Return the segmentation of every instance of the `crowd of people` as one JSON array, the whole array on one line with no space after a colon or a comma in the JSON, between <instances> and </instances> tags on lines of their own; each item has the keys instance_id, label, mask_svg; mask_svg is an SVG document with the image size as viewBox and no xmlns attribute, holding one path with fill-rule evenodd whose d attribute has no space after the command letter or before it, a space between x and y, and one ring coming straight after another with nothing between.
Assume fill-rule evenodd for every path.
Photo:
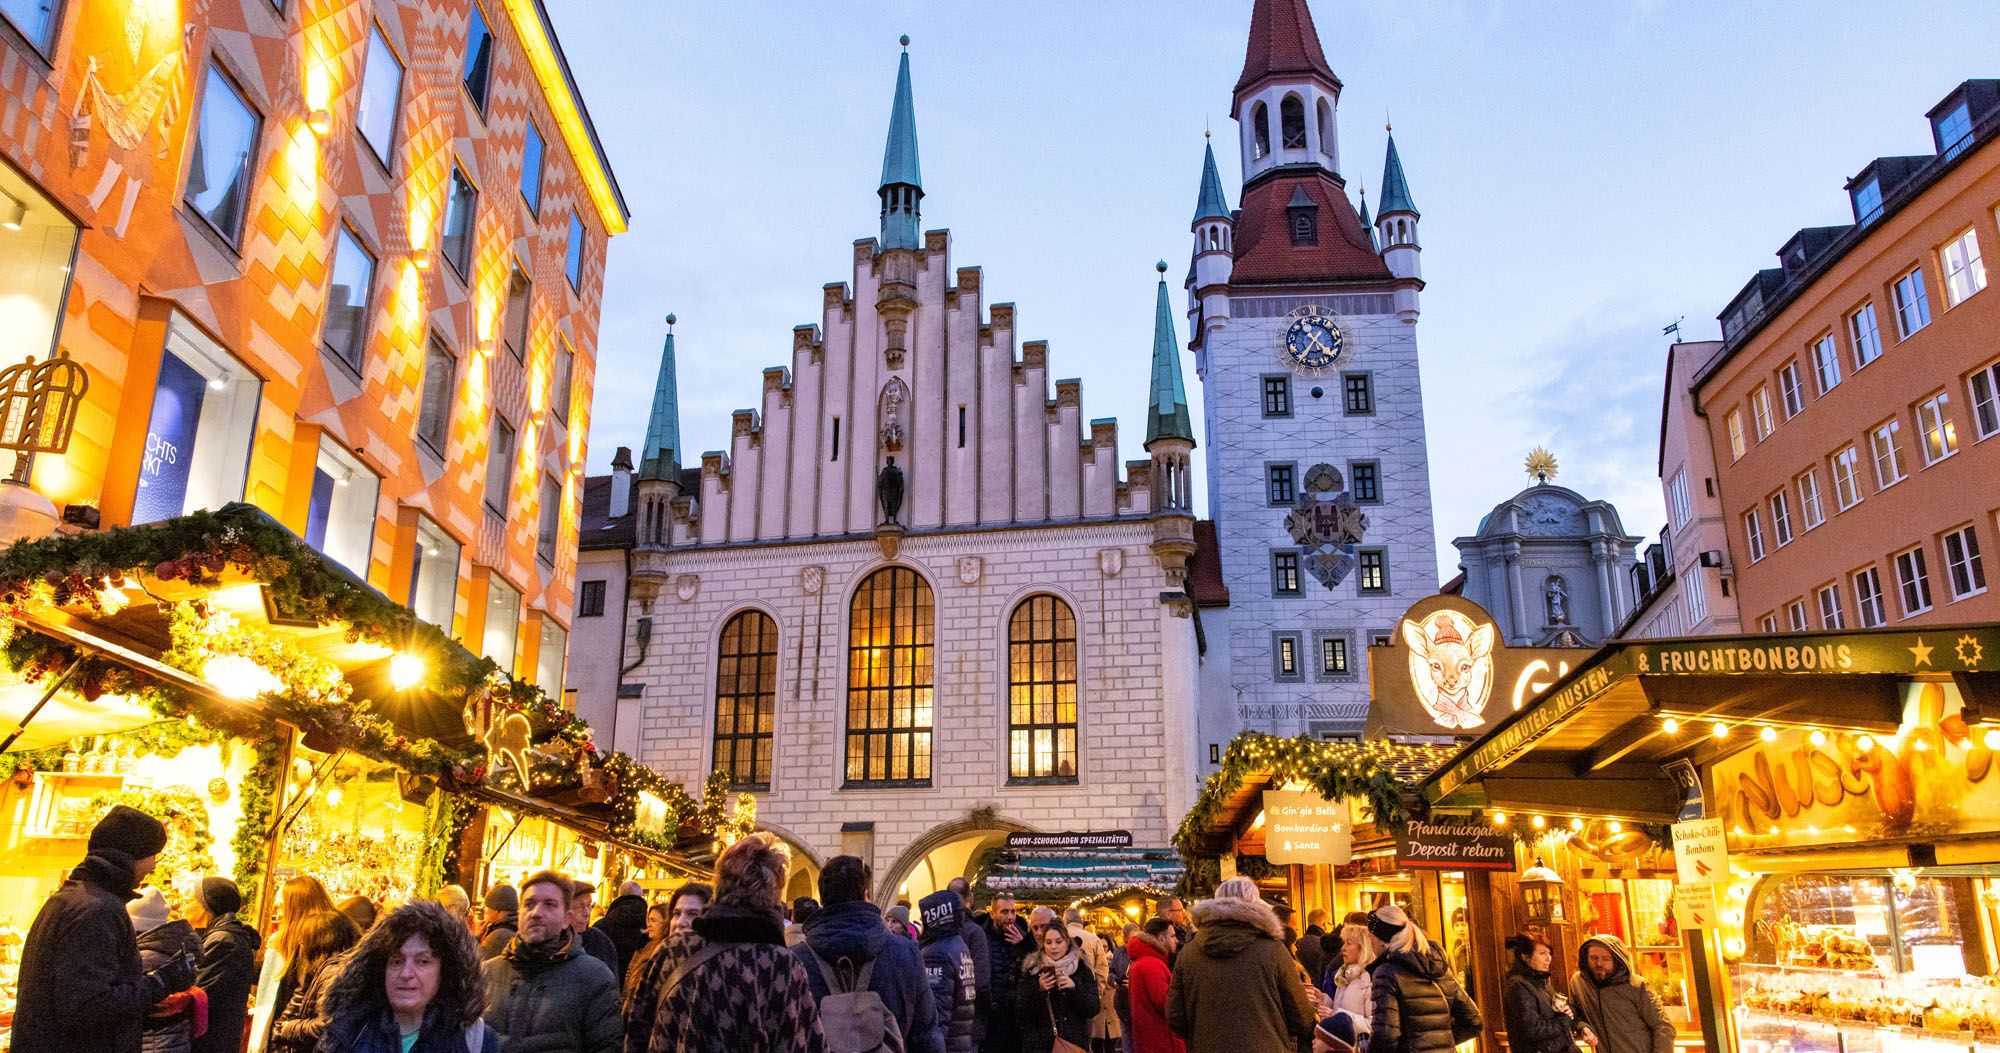
<instances>
[{"instance_id":1,"label":"crowd of people","mask_svg":"<svg viewBox=\"0 0 2000 1053\"><path fill-rule=\"evenodd\" d=\"M279 891L279 925L267 941L237 917L246 904L231 880L208 876L177 909L145 881L168 837L164 825L142 811L118 805L90 833L86 856L41 910L24 942L12 1053L874 1053L1414 1053L1449 1050L1481 1032L1480 1013L1441 948L1397 905L1350 914L1334 929L1314 910L1302 935L1292 930L1290 909L1267 904L1250 878L1230 878L1190 911L1174 896L1157 901L1155 916L1110 940L1087 929L1077 911L1021 910L1003 893L978 910L963 878L909 906L874 904L869 864L854 856L833 857L820 870L817 897L783 902L791 858L772 834L752 834L722 852L711 884L687 883L653 904L630 882L597 913L594 886L549 869L487 891L478 910L460 887L389 909L357 896L336 904L315 877L291 876ZM1511 937L1504 1003L1510 1047L1524 1053L1671 1053L1674 1030L1614 936L1585 939L1567 999L1551 987L1552 948L1536 935Z\"/></svg>"}]
</instances>

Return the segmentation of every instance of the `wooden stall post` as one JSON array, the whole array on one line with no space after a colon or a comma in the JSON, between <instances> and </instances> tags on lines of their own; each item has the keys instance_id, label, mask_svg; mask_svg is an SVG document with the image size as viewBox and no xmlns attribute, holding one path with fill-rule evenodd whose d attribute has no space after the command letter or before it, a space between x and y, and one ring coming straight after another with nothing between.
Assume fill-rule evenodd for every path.
<instances>
[{"instance_id":1,"label":"wooden stall post","mask_svg":"<svg viewBox=\"0 0 2000 1053\"><path fill-rule=\"evenodd\" d=\"M1482 1015L1483 1030L1480 1049L1497 1051L1504 1048L1501 1037L1505 1032L1502 981L1508 964L1503 946L1504 920L1512 913L1503 902L1506 895L1497 888L1493 872L1482 870L1467 871L1466 893L1469 936L1472 944L1472 975L1474 990L1468 993L1478 1005Z\"/></svg>"}]
</instances>

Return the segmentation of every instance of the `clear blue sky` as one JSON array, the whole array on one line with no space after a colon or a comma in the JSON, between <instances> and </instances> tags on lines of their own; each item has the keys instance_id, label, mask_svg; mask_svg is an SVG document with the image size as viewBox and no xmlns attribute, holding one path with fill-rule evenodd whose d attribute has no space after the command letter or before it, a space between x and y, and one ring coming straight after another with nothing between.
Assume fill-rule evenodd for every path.
<instances>
[{"instance_id":1,"label":"clear blue sky","mask_svg":"<svg viewBox=\"0 0 2000 1053\"><path fill-rule=\"evenodd\" d=\"M1420 331L1441 578L1456 572L1452 539L1525 484L1521 458L1542 443L1561 459L1561 483L1617 503L1629 532L1650 536L1664 522L1654 465L1666 324L1685 314L1688 338L1713 338L1719 309L1798 227L1846 221L1845 180L1876 155L1930 152L1924 112L1962 79L2000 75L2000 8L1991 1L1884 5L1878 2L1313 2L1328 60L1345 83L1338 123L1348 181L1380 182L1384 111L1390 112L1423 226L1425 290ZM790 328L820 319L821 285L850 278L851 241L876 233L876 186L901 33L909 33L925 189L924 226L953 231L953 266L982 266L989 302L1015 302L1020 339L1049 339L1052 375L1083 377L1085 415L1119 417L1125 457L1140 457L1156 259L1167 258L1177 282L1187 258L1205 122L1213 125L1231 205L1238 201L1230 92L1242 63L1250 0L1181 3L743 2L725 4L590 0L550 6L633 213L630 232L611 242L589 459L592 474L606 472L613 448L641 440L665 314L677 312L682 428L689 451L725 448L731 409L757 405L763 367L790 363ZM1190 355L1183 359L1196 414L1201 402Z\"/></svg>"}]
</instances>

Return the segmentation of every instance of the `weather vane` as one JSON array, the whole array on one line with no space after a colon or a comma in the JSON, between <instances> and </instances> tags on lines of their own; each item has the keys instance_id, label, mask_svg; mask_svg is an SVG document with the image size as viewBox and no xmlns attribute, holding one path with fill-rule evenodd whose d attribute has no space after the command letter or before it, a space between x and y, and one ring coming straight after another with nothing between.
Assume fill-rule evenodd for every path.
<instances>
[{"instance_id":1,"label":"weather vane","mask_svg":"<svg viewBox=\"0 0 2000 1053\"><path fill-rule=\"evenodd\" d=\"M1539 485L1545 485L1558 474L1558 465L1555 456L1539 445L1527 455L1525 462L1525 468L1529 475L1534 478Z\"/></svg>"}]
</instances>

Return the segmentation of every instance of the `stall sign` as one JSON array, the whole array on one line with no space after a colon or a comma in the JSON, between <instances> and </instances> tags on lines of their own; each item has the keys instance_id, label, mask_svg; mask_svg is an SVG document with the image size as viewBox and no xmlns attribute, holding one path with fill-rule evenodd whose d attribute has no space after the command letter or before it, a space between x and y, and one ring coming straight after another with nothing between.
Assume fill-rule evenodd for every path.
<instances>
[{"instance_id":1,"label":"stall sign","mask_svg":"<svg viewBox=\"0 0 2000 1053\"><path fill-rule=\"evenodd\" d=\"M1006 839L1006 847L1011 850L1087 850L1130 847L1134 844L1132 834L1123 830L1095 832L1065 832L1049 833L1027 832L1010 832Z\"/></svg>"},{"instance_id":2,"label":"stall sign","mask_svg":"<svg viewBox=\"0 0 2000 1053\"><path fill-rule=\"evenodd\" d=\"M1728 850L1725 840L1725 827L1722 819L1696 819L1672 824L1672 838L1679 882L1683 885L1721 882L1729 879Z\"/></svg>"},{"instance_id":3,"label":"stall sign","mask_svg":"<svg viewBox=\"0 0 2000 1053\"><path fill-rule=\"evenodd\" d=\"M1331 801L1312 791L1269 790L1263 793L1265 856L1271 864L1341 865L1348 862L1352 854L1352 827L1349 809L1345 801Z\"/></svg>"},{"instance_id":4,"label":"stall sign","mask_svg":"<svg viewBox=\"0 0 2000 1053\"><path fill-rule=\"evenodd\" d=\"M1487 870L1510 871L1515 869L1514 843L1511 836L1482 825L1416 820L1412 818L1394 829L1397 865L1407 868L1450 870Z\"/></svg>"},{"instance_id":5,"label":"stall sign","mask_svg":"<svg viewBox=\"0 0 2000 1053\"><path fill-rule=\"evenodd\" d=\"M1478 735L1518 710L1570 671L1572 662L1591 652L1576 649L1507 647L1492 616L1478 604L1455 595L1425 597L1407 609L1388 645L1369 648L1372 698L1368 734L1429 734Z\"/></svg>"},{"instance_id":6,"label":"stall sign","mask_svg":"<svg viewBox=\"0 0 2000 1053\"><path fill-rule=\"evenodd\" d=\"M1709 883L1691 884L1684 883L1676 885L1674 892L1675 920L1682 931L1719 927L1721 923L1721 914L1716 896L1717 886Z\"/></svg>"}]
</instances>

